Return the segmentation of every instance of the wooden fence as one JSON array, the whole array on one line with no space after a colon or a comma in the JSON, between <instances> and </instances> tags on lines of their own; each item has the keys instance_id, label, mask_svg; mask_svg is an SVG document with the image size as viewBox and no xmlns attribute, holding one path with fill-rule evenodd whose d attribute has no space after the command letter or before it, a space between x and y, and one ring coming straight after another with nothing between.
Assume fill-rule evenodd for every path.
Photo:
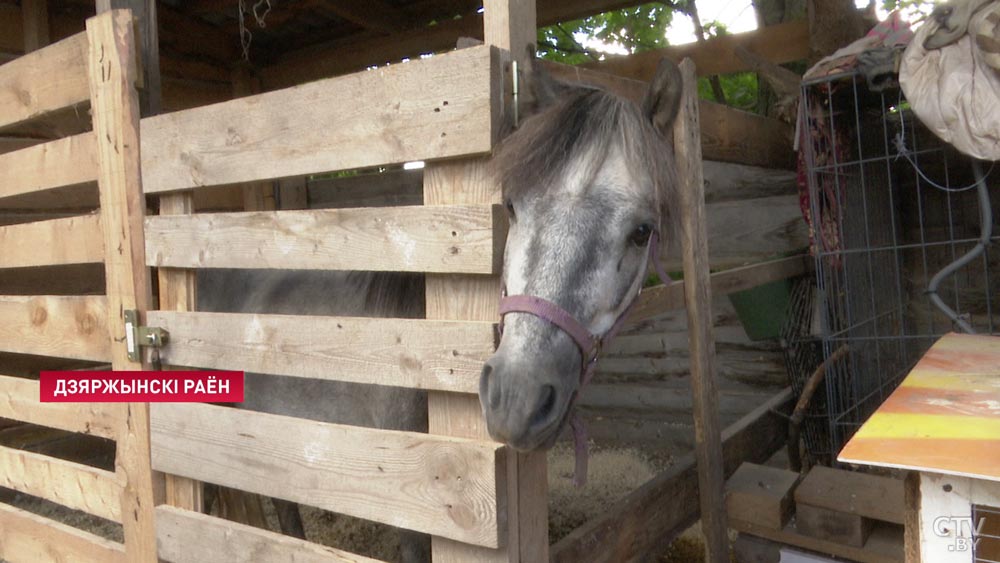
<instances>
[{"instance_id":1,"label":"wooden fence","mask_svg":"<svg viewBox=\"0 0 1000 563\"><path fill-rule=\"evenodd\" d=\"M102 205L96 213L0 227L0 253L5 268L104 263L107 283L105 296L0 296L0 351L104 362L119 370L142 368L127 359L124 348L115 342L125 332L123 310L149 308L149 284L141 256L143 202L139 190L138 153L138 113L134 88L136 62L132 49L132 23L130 13L114 11L88 21L87 31L0 67L0 127L7 128L61 111L92 112L93 131L24 148L0 157L0 196L6 200L28 197L54 198L71 190L92 190L96 183ZM124 545L5 504L0 504L0 559L8 561L69 560L118 562L155 560L157 550L153 533L153 483L149 459L148 407L144 404L118 403L101 404L39 403L38 381L0 375L0 417L115 440L117 448L114 472L0 445L0 485L123 524Z\"/></svg>"},{"instance_id":2,"label":"wooden fence","mask_svg":"<svg viewBox=\"0 0 1000 563\"><path fill-rule=\"evenodd\" d=\"M96 213L0 227L2 268L105 264L105 296L0 296L0 351L110 363L116 370L149 368L125 357L123 311L138 309L144 324L168 329L171 339L158 353L165 365L246 370L269 374L407 387L428 391L429 433L377 430L199 404L37 404L38 382L0 375L0 416L116 440L116 470L112 472L0 446L0 485L122 523L125 544L118 544L6 505L0 505L0 559L13 562L52 558L104 561L308 560L363 561L362 557L203 514L202 482L288 500L432 535L434 561L544 561L548 559L545 455L511 453L487 437L476 397L480 367L493 351L501 248L507 231L497 188L484 172L484 157L497 143L507 101L511 46L530 43L534 14L498 1L502 8L485 14L486 45L189 110L138 120L136 47L130 13L112 10L88 21L87 31L0 67L0 130L71 108L93 113L93 130L0 155L0 198L58 204L98 185L100 208ZM196 312L195 284L198 268L245 268L400 271L426 274L426 318L413 320ZM425 160L422 203L392 207L195 213L194 194L230 185ZM801 272L795 260L717 275L714 290L732 290ZM634 321L682 304L683 284L645 291ZM157 268L159 300L154 308L148 267ZM148 196L159 198L159 216L145 216Z\"/></svg>"}]
</instances>

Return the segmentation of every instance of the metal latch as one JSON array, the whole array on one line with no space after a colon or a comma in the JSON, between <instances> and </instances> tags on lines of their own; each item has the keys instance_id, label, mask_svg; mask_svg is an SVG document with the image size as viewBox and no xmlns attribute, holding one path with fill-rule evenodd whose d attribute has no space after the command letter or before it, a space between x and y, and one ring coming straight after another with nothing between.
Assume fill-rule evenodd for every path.
<instances>
[{"instance_id":1,"label":"metal latch","mask_svg":"<svg viewBox=\"0 0 1000 563\"><path fill-rule=\"evenodd\" d=\"M149 347L160 348L167 342L169 335L167 330L157 327L140 326L138 320L139 316L137 310L125 310L124 314L126 335L127 354L130 361L140 361L140 347Z\"/></svg>"}]
</instances>

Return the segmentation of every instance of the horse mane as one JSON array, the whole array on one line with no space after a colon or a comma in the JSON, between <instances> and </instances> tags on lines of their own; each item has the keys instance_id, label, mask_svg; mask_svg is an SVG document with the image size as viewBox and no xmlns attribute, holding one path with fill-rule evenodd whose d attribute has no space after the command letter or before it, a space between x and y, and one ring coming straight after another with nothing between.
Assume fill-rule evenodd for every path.
<instances>
[{"instance_id":1,"label":"horse mane","mask_svg":"<svg viewBox=\"0 0 1000 563\"><path fill-rule=\"evenodd\" d=\"M569 167L580 162L579 156L585 154L590 156L583 164L586 168L583 176L588 183L592 181L609 153L616 146L621 148L631 170L650 173L655 192L653 196L660 213L660 231L670 230L672 223L670 215L676 199L676 174L672 143L660 135L649 120L633 102L598 88L565 86L570 95L528 119L501 143L494 156L493 165L506 197L518 197L554 184L556 180L566 175Z\"/></svg>"}]
</instances>

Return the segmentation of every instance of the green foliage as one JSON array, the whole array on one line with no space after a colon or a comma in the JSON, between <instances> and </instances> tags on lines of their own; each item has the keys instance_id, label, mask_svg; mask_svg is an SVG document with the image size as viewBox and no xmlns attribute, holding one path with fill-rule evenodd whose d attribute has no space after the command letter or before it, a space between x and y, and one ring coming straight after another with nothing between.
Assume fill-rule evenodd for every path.
<instances>
[{"instance_id":1,"label":"green foliage","mask_svg":"<svg viewBox=\"0 0 1000 563\"><path fill-rule=\"evenodd\" d=\"M881 0L882 8L888 12L896 10L901 10L904 15L909 21L913 22L923 15L929 14L937 2L934 0Z\"/></svg>"},{"instance_id":2,"label":"green foliage","mask_svg":"<svg viewBox=\"0 0 1000 563\"><path fill-rule=\"evenodd\" d=\"M755 111L757 107L758 93L758 78L756 73L750 72L743 72L718 77L725 95L727 104L736 108L747 111ZM702 76L698 83L699 98L709 100L715 100L708 78Z\"/></svg>"},{"instance_id":3,"label":"green foliage","mask_svg":"<svg viewBox=\"0 0 1000 563\"><path fill-rule=\"evenodd\" d=\"M561 23L539 29L537 38L538 54L541 58L565 64L580 64L601 59L603 54L584 47L587 38L592 38L609 45L620 46L630 54L669 46L665 34L676 14L686 18L692 0L675 0L671 2L655 2ZM727 103L737 108L752 111L757 107L758 89L756 73L740 73L719 78ZM703 25L707 38L727 34L725 26L717 21ZM707 79L700 79L699 84L699 95L705 99L715 99ZM905 2L920 0L898 0Z\"/></svg>"},{"instance_id":4,"label":"green foliage","mask_svg":"<svg viewBox=\"0 0 1000 563\"><path fill-rule=\"evenodd\" d=\"M580 35L586 37L594 38L610 45L621 45L629 54L667 46L665 32L672 21L675 10L665 2L654 2L635 7L613 11L581 19L569 21L539 29L537 39L539 56L546 59L568 64L576 64L599 59L600 53L594 52L586 48L577 41L576 36Z\"/></svg>"}]
</instances>

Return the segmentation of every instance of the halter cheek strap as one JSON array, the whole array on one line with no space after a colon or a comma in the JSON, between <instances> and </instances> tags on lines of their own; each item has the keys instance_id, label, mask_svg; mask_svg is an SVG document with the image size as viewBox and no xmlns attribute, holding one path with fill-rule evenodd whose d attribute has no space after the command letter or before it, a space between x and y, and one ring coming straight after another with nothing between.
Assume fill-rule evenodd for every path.
<instances>
[{"instance_id":1,"label":"halter cheek strap","mask_svg":"<svg viewBox=\"0 0 1000 563\"><path fill-rule=\"evenodd\" d=\"M620 314L613 325L602 335L594 335L571 314L556 304L543 298L527 295L508 296L503 287L499 308L500 322L499 326L502 334L504 316L509 313L527 313L547 321L559 328L571 337L581 352L582 360L579 388L570 401L568 409L572 410L583 388L594 375L598 358L603 348L622 328L642 289L640 284L640 289ZM581 419L574 412L569 422L573 430L576 459L574 482L577 486L582 486L586 483L587 469L587 440L586 427ZM652 231L649 244L649 258L663 284L669 284L671 280L664 272L658 260L658 231Z\"/></svg>"}]
</instances>

